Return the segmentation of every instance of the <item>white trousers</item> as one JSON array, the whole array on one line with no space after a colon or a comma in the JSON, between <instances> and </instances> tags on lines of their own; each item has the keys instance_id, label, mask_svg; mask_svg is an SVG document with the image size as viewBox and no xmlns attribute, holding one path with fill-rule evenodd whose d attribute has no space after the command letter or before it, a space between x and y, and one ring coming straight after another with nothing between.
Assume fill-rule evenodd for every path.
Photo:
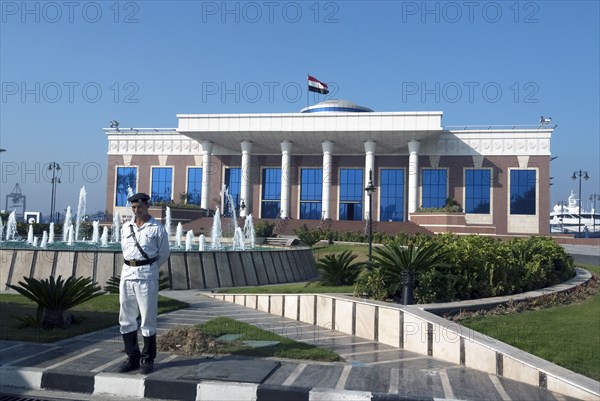
<instances>
[{"instance_id":1,"label":"white trousers","mask_svg":"<svg viewBox=\"0 0 600 401\"><path fill-rule=\"evenodd\" d=\"M158 290L158 280L141 280L137 279L131 280L122 280L120 282L120 313L119 317L120 329L120 334L126 334L138 330L137 322L138 310L141 317L141 332L144 337L149 337L156 334L157 324Z\"/></svg>"}]
</instances>

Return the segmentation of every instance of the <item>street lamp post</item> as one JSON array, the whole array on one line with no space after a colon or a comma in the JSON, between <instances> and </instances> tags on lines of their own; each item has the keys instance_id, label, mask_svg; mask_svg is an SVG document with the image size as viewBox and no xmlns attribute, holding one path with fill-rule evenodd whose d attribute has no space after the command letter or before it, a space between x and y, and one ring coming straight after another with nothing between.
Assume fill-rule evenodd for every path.
<instances>
[{"instance_id":1,"label":"street lamp post","mask_svg":"<svg viewBox=\"0 0 600 401\"><path fill-rule=\"evenodd\" d=\"M55 216L56 189L56 185L61 183L59 175L61 168L57 162L53 162L48 166L48 170L52 171L52 177L51 182L52 186L51 205L51 222L54 222Z\"/></svg>"},{"instance_id":2,"label":"street lamp post","mask_svg":"<svg viewBox=\"0 0 600 401\"><path fill-rule=\"evenodd\" d=\"M593 230L595 233L596 229L596 220L595 216L596 212L596 200L600 200L600 195L598 194L593 194L591 195L590 196L590 201L593 202L593 207L591 215L593 222Z\"/></svg>"},{"instance_id":3,"label":"street lamp post","mask_svg":"<svg viewBox=\"0 0 600 401\"><path fill-rule=\"evenodd\" d=\"M579 217L578 228L578 232L581 233L581 224L582 202L581 183L581 179L582 177L586 180L590 179L589 178L587 171L584 171L580 170L578 171L574 171L572 177L570 177L574 180L578 178L579 178L579 200L578 204L579 208L578 213Z\"/></svg>"},{"instance_id":4,"label":"street lamp post","mask_svg":"<svg viewBox=\"0 0 600 401\"><path fill-rule=\"evenodd\" d=\"M369 232L369 248L368 253L369 263L373 262L372 261L372 252L373 230L373 222L372 218L373 208L373 195L376 189L373 183L372 176L372 170L369 171L369 180L366 188L365 189L369 198L369 212L368 216Z\"/></svg>"}]
</instances>

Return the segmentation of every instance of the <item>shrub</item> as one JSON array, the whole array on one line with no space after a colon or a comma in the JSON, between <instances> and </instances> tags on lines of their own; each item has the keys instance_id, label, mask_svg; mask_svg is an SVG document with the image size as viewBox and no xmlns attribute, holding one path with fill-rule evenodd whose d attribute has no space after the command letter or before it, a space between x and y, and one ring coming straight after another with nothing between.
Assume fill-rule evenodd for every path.
<instances>
[{"instance_id":1,"label":"shrub","mask_svg":"<svg viewBox=\"0 0 600 401\"><path fill-rule=\"evenodd\" d=\"M503 241L490 237L473 235L467 236L459 236L452 234L443 234L430 239L448 253L448 265L442 265L421 274L416 280L415 297L418 302L445 302L508 295L546 287L566 280L574 276L573 260L565 251L550 238L536 237Z\"/></svg>"},{"instance_id":2,"label":"shrub","mask_svg":"<svg viewBox=\"0 0 600 401\"><path fill-rule=\"evenodd\" d=\"M308 246L311 247L318 242L321 238L322 234L320 230L310 230L305 223L302 227L294 231L295 233L302 242Z\"/></svg>"},{"instance_id":3,"label":"shrub","mask_svg":"<svg viewBox=\"0 0 600 401\"><path fill-rule=\"evenodd\" d=\"M274 223L270 223L266 220L260 220L254 225L255 233L256 237L271 237L273 234L273 232L275 225Z\"/></svg>"},{"instance_id":4,"label":"shrub","mask_svg":"<svg viewBox=\"0 0 600 401\"><path fill-rule=\"evenodd\" d=\"M421 208L418 209L418 212L436 212L451 213L455 213L462 212L463 210L459 202L454 199L450 197L446 199L446 202L444 207Z\"/></svg>"},{"instance_id":5,"label":"shrub","mask_svg":"<svg viewBox=\"0 0 600 401\"><path fill-rule=\"evenodd\" d=\"M375 269L371 271L364 270L364 273L359 276L355 285L354 296L361 297L365 297L379 301L384 301L389 298L388 290L383 276L380 269Z\"/></svg>"},{"instance_id":6,"label":"shrub","mask_svg":"<svg viewBox=\"0 0 600 401\"><path fill-rule=\"evenodd\" d=\"M321 277L320 282L324 285L353 285L360 271L362 263L356 262L352 262L358 257L354 254L347 250L339 254L328 254L318 261L316 268L321 272Z\"/></svg>"},{"instance_id":7,"label":"shrub","mask_svg":"<svg viewBox=\"0 0 600 401\"><path fill-rule=\"evenodd\" d=\"M60 275L56 280L53 275L48 279L40 280L33 278L24 277L25 282L19 281L17 285L6 284L7 286L15 290L24 296L33 301L38 305L36 317L26 316L18 319L27 324L41 324L43 328L50 329L57 327L65 327L68 323L64 316L64 312L73 307L103 294L100 287L89 278L80 277L76 278L71 276L64 281Z\"/></svg>"}]
</instances>

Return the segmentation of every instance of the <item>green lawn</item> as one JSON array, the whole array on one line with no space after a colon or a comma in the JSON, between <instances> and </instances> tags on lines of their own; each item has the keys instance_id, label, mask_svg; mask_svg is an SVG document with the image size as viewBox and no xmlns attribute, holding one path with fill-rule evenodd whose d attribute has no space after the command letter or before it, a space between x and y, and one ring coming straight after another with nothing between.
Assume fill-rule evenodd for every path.
<instances>
[{"instance_id":1,"label":"green lawn","mask_svg":"<svg viewBox=\"0 0 600 401\"><path fill-rule=\"evenodd\" d=\"M320 243L312 247L314 257L317 261L325 255L333 253L340 253L346 250L350 251L358 256L356 260L358 262L364 262L368 261L368 244L361 244L351 245L339 244L329 245ZM373 244L373 249L375 246Z\"/></svg>"},{"instance_id":2,"label":"green lawn","mask_svg":"<svg viewBox=\"0 0 600 401\"><path fill-rule=\"evenodd\" d=\"M509 315L480 317L462 320L461 324L482 333L571 370L596 380L600 380L600 292L585 301L580 303ZM583 267L600 275L600 267L584 266Z\"/></svg>"},{"instance_id":3,"label":"green lawn","mask_svg":"<svg viewBox=\"0 0 600 401\"><path fill-rule=\"evenodd\" d=\"M0 332L0 340L12 340L38 342L52 342L71 337L118 325L119 299L118 294L108 294L97 297L67 311L65 315L75 315L77 324L72 325L66 329L45 330L41 328L29 327L22 327L21 322L11 316L13 315L23 317L28 314L35 317L37 305L21 295L11 294L0 294L0 321L2 325ZM168 312L187 307L185 303L161 296L159 296L159 314Z\"/></svg>"}]
</instances>

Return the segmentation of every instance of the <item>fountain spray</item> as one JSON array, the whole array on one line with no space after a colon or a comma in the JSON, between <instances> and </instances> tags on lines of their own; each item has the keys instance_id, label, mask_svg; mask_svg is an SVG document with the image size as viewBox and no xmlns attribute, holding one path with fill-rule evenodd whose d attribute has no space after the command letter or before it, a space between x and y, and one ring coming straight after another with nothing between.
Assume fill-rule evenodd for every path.
<instances>
[{"instance_id":1,"label":"fountain spray","mask_svg":"<svg viewBox=\"0 0 600 401\"><path fill-rule=\"evenodd\" d=\"M7 241L11 241L16 240L17 229L16 216L16 211L14 210L10 213L9 217L6 230L6 239Z\"/></svg>"},{"instance_id":2,"label":"fountain spray","mask_svg":"<svg viewBox=\"0 0 600 401\"><path fill-rule=\"evenodd\" d=\"M75 241L79 240L79 235L81 222L83 222L85 218L86 211L87 197L87 193L84 185L80 190L78 207L77 212L76 224L75 229Z\"/></svg>"},{"instance_id":3,"label":"fountain spray","mask_svg":"<svg viewBox=\"0 0 600 401\"><path fill-rule=\"evenodd\" d=\"M63 225L63 230L62 239L63 243L68 241L68 229L71 224L72 226L72 215L71 208L72 207L68 206L66 211L65 218Z\"/></svg>"},{"instance_id":4,"label":"fountain spray","mask_svg":"<svg viewBox=\"0 0 600 401\"><path fill-rule=\"evenodd\" d=\"M217 206L215 213L213 221L213 225L211 231L211 249L221 249L221 241L222 235L220 215L220 210Z\"/></svg>"},{"instance_id":5,"label":"fountain spray","mask_svg":"<svg viewBox=\"0 0 600 401\"><path fill-rule=\"evenodd\" d=\"M55 234L54 231L54 222L51 222L49 226L49 232L48 239L48 243L54 243Z\"/></svg>"}]
</instances>

